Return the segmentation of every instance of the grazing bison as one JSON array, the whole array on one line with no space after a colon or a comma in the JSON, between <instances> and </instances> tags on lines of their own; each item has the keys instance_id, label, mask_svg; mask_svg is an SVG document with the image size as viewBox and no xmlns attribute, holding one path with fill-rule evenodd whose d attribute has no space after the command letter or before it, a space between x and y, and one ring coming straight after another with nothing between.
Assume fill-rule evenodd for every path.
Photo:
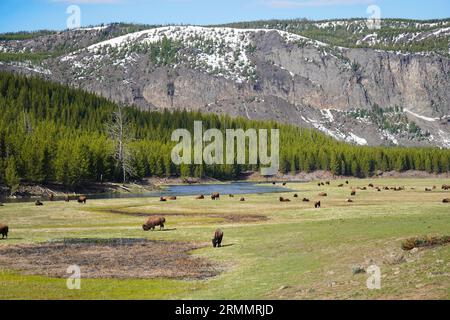
<instances>
[{"instance_id":1,"label":"grazing bison","mask_svg":"<svg viewBox=\"0 0 450 320\"><path fill-rule=\"evenodd\" d=\"M276 182L272 182L273 185L276 185Z\"/></svg>"},{"instance_id":2,"label":"grazing bison","mask_svg":"<svg viewBox=\"0 0 450 320\"><path fill-rule=\"evenodd\" d=\"M356 196L356 191L353 190L351 193L351 196Z\"/></svg>"},{"instance_id":3,"label":"grazing bison","mask_svg":"<svg viewBox=\"0 0 450 320\"><path fill-rule=\"evenodd\" d=\"M346 199L346 202L351 203L354 201L351 199Z\"/></svg>"},{"instance_id":4,"label":"grazing bison","mask_svg":"<svg viewBox=\"0 0 450 320\"><path fill-rule=\"evenodd\" d=\"M319 193L319 196L324 197L328 196L327 195L327 193L323 192Z\"/></svg>"},{"instance_id":5,"label":"grazing bison","mask_svg":"<svg viewBox=\"0 0 450 320\"><path fill-rule=\"evenodd\" d=\"M37 200L35 203L36 206L43 206L43 203L41 201Z\"/></svg>"},{"instance_id":6,"label":"grazing bison","mask_svg":"<svg viewBox=\"0 0 450 320\"><path fill-rule=\"evenodd\" d=\"M303 198L302 201L305 202L309 202L310 200L306 198Z\"/></svg>"},{"instance_id":7,"label":"grazing bison","mask_svg":"<svg viewBox=\"0 0 450 320\"><path fill-rule=\"evenodd\" d=\"M371 182L368 186L372 188L374 187L374 186Z\"/></svg>"},{"instance_id":8,"label":"grazing bison","mask_svg":"<svg viewBox=\"0 0 450 320\"><path fill-rule=\"evenodd\" d=\"M200 195L195 198L196 200L200 200L205 199L204 195Z\"/></svg>"},{"instance_id":9,"label":"grazing bison","mask_svg":"<svg viewBox=\"0 0 450 320\"><path fill-rule=\"evenodd\" d=\"M446 198L445 200L444 198L442 202L445 203L450 203L450 198Z\"/></svg>"},{"instance_id":10,"label":"grazing bison","mask_svg":"<svg viewBox=\"0 0 450 320\"><path fill-rule=\"evenodd\" d=\"M216 200L220 199L220 194L216 192L211 194L211 198L212 200Z\"/></svg>"},{"instance_id":11,"label":"grazing bison","mask_svg":"<svg viewBox=\"0 0 450 320\"><path fill-rule=\"evenodd\" d=\"M284 198L285 197L280 197L279 200L281 202L290 202L290 199Z\"/></svg>"},{"instance_id":12,"label":"grazing bison","mask_svg":"<svg viewBox=\"0 0 450 320\"><path fill-rule=\"evenodd\" d=\"M87 198L86 196L79 196L79 197L77 201L77 202L81 204L81 203L86 204Z\"/></svg>"},{"instance_id":13,"label":"grazing bison","mask_svg":"<svg viewBox=\"0 0 450 320\"><path fill-rule=\"evenodd\" d=\"M8 233L9 229L7 225L1 224L0 225L0 234L2 235L2 239L3 239L8 237Z\"/></svg>"},{"instance_id":14,"label":"grazing bison","mask_svg":"<svg viewBox=\"0 0 450 320\"><path fill-rule=\"evenodd\" d=\"M330 185L330 181L326 181L326 185Z\"/></svg>"},{"instance_id":15,"label":"grazing bison","mask_svg":"<svg viewBox=\"0 0 450 320\"><path fill-rule=\"evenodd\" d=\"M294 198L298 198L298 194L294 194L293 196Z\"/></svg>"},{"instance_id":16,"label":"grazing bison","mask_svg":"<svg viewBox=\"0 0 450 320\"><path fill-rule=\"evenodd\" d=\"M343 184L339 184L338 187L343 187L345 185Z\"/></svg>"},{"instance_id":17,"label":"grazing bison","mask_svg":"<svg viewBox=\"0 0 450 320\"><path fill-rule=\"evenodd\" d=\"M281 185L286 186L287 183L285 182Z\"/></svg>"},{"instance_id":18,"label":"grazing bison","mask_svg":"<svg viewBox=\"0 0 450 320\"><path fill-rule=\"evenodd\" d=\"M160 197L160 202L165 202L168 200L164 197Z\"/></svg>"},{"instance_id":19,"label":"grazing bison","mask_svg":"<svg viewBox=\"0 0 450 320\"><path fill-rule=\"evenodd\" d=\"M344 182L346 183L344 184L347 184L348 186L349 182L348 180Z\"/></svg>"},{"instance_id":20,"label":"grazing bison","mask_svg":"<svg viewBox=\"0 0 450 320\"><path fill-rule=\"evenodd\" d=\"M244 202L245 200L245 198L243 197L239 199L241 200L239 201Z\"/></svg>"},{"instance_id":21,"label":"grazing bison","mask_svg":"<svg viewBox=\"0 0 450 320\"><path fill-rule=\"evenodd\" d=\"M319 201L317 202L315 202L314 206L317 210L317 208L321 208L321 202Z\"/></svg>"},{"instance_id":22,"label":"grazing bison","mask_svg":"<svg viewBox=\"0 0 450 320\"><path fill-rule=\"evenodd\" d=\"M442 190L450 190L450 185L448 185L444 184L443 186L442 184Z\"/></svg>"},{"instance_id":23,"label":"grazing bison","mask_svg":"<svg viewBox=\"0 0 450 320\"><path fill-rule=\"evenodd\" d=\"M429 188L425 188L426 193L427 192L431 192L433 190Z\"/></svg>"},{"instance_id":24,"label":"grazing bison","mask_svg":"<svg viewBox=\"0 0 450 320\"><path fill-rule=\"evenodd\" d=\"M142 226L144 231L154 230L156 226L160 226L160 230L162 230L166 221L167 220L163 217L150 217L146 223Z\"/></svg>"},{"instance_id":25,"label":"grazing bison","mask_svg":"<svg viewBox=\"0 0 450 320\"><path fill-rule=\"evenodd\" d=\"M316 184L320 187L322 185L320 183Z\"/></svg>"},{"instance_id":26,"label":"grazing bison","mask_svg":"<svg viewBox=\"0 0 450 320\"><path fill-rule=\"evenodd\" d=\"M229 194L230 199L231 198L234 198L234 195L233 194Z\"/></svg>"},{"instance_id":27,"label":"grazing bison","mask_svg":"<svg viewBox=\"0 0 450 320\"><path fill-rule=\"evenodd\" d=\"M214 234L214 238L212 239L212 243L214 248L219 247L221 247L221 245L223 237L223 231L219 229L217 229Z\"/></svg>"},{"instance_id":28,"label":"grazing bison","mask_svg":"<svg viewBox=\"0 0 450 320\"><path fill-rule=\"evenodd\" d=\"M169 200L177 200L177 197L176 196L172 196L167 199Z\"/></svg>"}]
</instances>

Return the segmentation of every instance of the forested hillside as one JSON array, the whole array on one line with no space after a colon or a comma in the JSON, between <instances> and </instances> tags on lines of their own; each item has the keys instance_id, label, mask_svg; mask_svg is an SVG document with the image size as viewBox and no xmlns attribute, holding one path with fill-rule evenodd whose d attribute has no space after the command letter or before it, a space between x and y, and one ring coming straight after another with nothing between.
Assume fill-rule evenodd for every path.
<instances>
[{"instance_id":1,"label":"forested hillside","mask_svg":"<svg viewBox=\"0 0 450 320\"><path fill-rule=\"evenodd\" d=\"M116 104L87 92L48 82L38 78L29 78L2 71L0 75L0 182L14 188L21 182L32 182L36 183L59 182L69 186L76 186L95 181L113 181L122 179L121 169L115 158L115 144L107 129L107 124L112 123L113 113L119 108ZM258 166L221 166L173 165L170 156L174 143L170 141L172 130L179 128L192 129L194 120L202 120L205 128L218 128L222 130L229 128L280 128L280 169L284 172L329 170L338 175L367 176L378 170L404 170L413 169L439 173L450 170L450 150L434 148L360 147L339 142L314 130L304 129L295 126L278 124L272 121L251 121L241 118L183 111L146 112L125 106L124 111L127 120L132 173L128 179L136 179L151 176L207 176L226 179L236 178L243 170L257 170Z\"/></svg>"}]
</instances>

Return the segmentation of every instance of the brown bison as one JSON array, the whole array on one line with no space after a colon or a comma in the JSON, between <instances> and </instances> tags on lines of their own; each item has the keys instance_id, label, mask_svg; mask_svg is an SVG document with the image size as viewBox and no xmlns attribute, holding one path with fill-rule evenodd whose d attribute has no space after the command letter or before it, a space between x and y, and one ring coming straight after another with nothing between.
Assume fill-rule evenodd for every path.
<instances>
[{"instance_id":1,"label":"brown bison","mask_svg":"<svg viewBox=\"0 0 450 320\"><path fill-rule=\"evenodd\" d=\"M211 199L214 200L219 200L220 198L220 194L216 192L211 194Z\"/></svg>"},{"instance_id":2,"label":"brown bison","mask_svg":"<svg viewBox=\"0 0 450 320\"><path fill-rule=\"evenodd\" d=\"M290 202L290 199L284 198L285 197L280 197L279 200L281 202Z\"/></svg>"},{"instance_id":3,"label":"brown bison","mask_svg":"<svg viewBox=\"0 0 450 320\"><path fill-rule=\"evenodd\" d=\"M177 197L176 196L172 196L167 199L169 200L177 200Z\"/></svg>"},{"instance_id":4,"label":"brown bison","mask_svg":"<svg viewBox=\"0 0 450 320\"><path fill-rule=\"evenodd\" d=\"M160 202L165 202L168 200L164 197L160 197Z\"/></svg>"},{"instance_id":5,"label":"brown bison","mask_svg":"<svg viewBox=\"0 0 450 320\"><path fill-rule=\"evenodd\" d=\"M195 198L196 200L200 200L205 199L204 195L200 195Z\"/></svg>"},{"instance_id":6,"label":"brown bison","mask_svg":"<svg viewBox=\"0 0 450 320\"><path fill-rule=\"evenodd\" d=\"M287 186L285 185L288 183L284 182L282 184L283 186Z\"/></svg>"},{"instance_id":7,"label":"brown bison","mask_svg":"<svg viewBox=\"0 0 450 320\"><path fill-rule=\"evenodd\" d=\"M330 181L326 181L326 185L330 185Z\"/></svg>"},{"instance_id":8,"label":"brown bison","mask_svg":"<svg viewBox=\"0 0 450 320\"><path fill-rule=\"evenodd\" d=\"M371 182L368 186L372 188L374 187L374 186Z\"/></svg>"},{"instance_id":9,"label":"brown bison","mask_svg":"<svg viewBox=\"0 0 450 320\"><path fill-rule=\"evenodd\" d=\"M293 196L294 198L298 198L298 194L294 194Z\"/></svg>"},{"instance_id":10,"label":"brown bison","mask_svg":"<svg viewBox=\"0 0 450 320\"><path fill-rule=\"evenodd\" d=\"M55 194L51 193L49 195L49 200L52 201L54 200L54 195Z\"/></svg>"},{"instance_id":11,"label":"brown bison","mask_svg":"<svg viewBox=\"0 0 450 320\"><path fill-rule=\"evenodd\" d=\"M7 225L1 224L0 225L0 234L2 235L2 239L3 239L8 237L8 233L9 229Z\"/></svg>"},{"instance_id":12,"label":"brown bison","mask_svg":"<svg viewBox=\"0 0 450 320\"><path fill-rule=\"evenodd\" d=\"M323 192L319 193L319 196L324 197L328 196L327 195L327 193Z\"/></svg>"},{"instance_id":13,"label":"brown bison","mask_svg":"<svg viewBox=\"0 0 450 320\"><path fill-rule=\"evenodd\" d=\"M343 187L345 185L343 184L339 184L338 187Z\"/></svg>"},{"instance_id":14,"label":"brown bison","mask_svg":"<svg viewBox=\"0 0 450 320\"><path fill-rule=\"evenodd\" d=\"M65 197L65 202L70 202L70 198L68 194L66 194Z\"/></svg>"},{"instance_id":15,"label":"brown bison","mask_svg":"<svg viewBox=\"0 0 450 320\"><path fill-rule=\"evenodd\" d=\"M231 198L234 198L234 195L233 194L229 194L230 199Z\"/></svg>"},{"instance_id":16,"label":"brown bison","mask_svg":"<svg viewBox=\"0 0 450 320\"><path fill-rule=\"evenodd\" d=\"M319 201L317 202L315 202L314 206L317 210L317 208L321 208L321 202Z\"/></svg>"},{"instance_id":17,"label":"brown bison","mask_svg":"<svg viewBox=\"0 0 450 320\"><path fill-rule=\"evenodd\" d=\"M351 196L356 196L356 191L353 190L351 193Z\"/></svg>"},{"instance_id":18,"label":"brown bison","mask_svg":"<svg viewBox=\"0 0 450 320\"><path fill-rule=\"evenodd\" d=\"M445 200L444 198L442 202L445 203L450 203L450 198L446 198Z\"/></svg>"},{"instance_id":19,"label":"brown bison","mask_svg":"<svg viewBox=\"0 0 450 320\"><path fill-rule=\"evenodd\" d=\"M443 186L442 184L442 190L450 190L450 185L448 185L444 184Z\"/></svg>"},{"instance_id":20,"label":"brown bison","mask_svg":"<svg viewBox=\"0 0 450 320\"><path fill-rule=\"evenodd\" d=\"M302 201L304 202L308 202L311 201L307 198L303 198Z\"/></svg>"},{"instance_id":21,"label":"brown bison","mask_svg":"<svg viewBox=\"0 0 450 320\"><path fill-rule=\"evenodd\" d=\"M37 200L35 203L36 206L43 206L43 203L41 201Z\"/></svg>"},{"instance_id":22,"label":"brown bison","mask_svg":"<svg viewBox=\"0 0 450 320\"><path fill-rule=\"evenodd\" d=\"M355 202L351 199L346 199L346 202L351 203Z\"/></svg>"},{"instance_id":23,"label":"brown bison","mask_svg":"<svg viewBox=\"0 0 450 320\"><path fill-rule=\"evenodd\" d=\"M217 229L214 234L214 238L212 239L212 243L214 248L219 247L221 247L221 245L223 237L223 231L219 229Z\"/></svg>"},{"instance_id":24,"label":"brown bison","mask_svg":"<svg viewBox=\"0 0 450 320\"><path fill-rule=\"evenodd\" d=\"M156 226L160 226L160 230L162 230L166 221L167 220L163 217L150 217L146 223L142 226L144 231L154 230Z\"/></svg>"},{"instance_id":25,"label":"brown bison","mask_svg":"<svg viewBox=\"0 0 450 320\"><path fill-rule=\"evenodd\" d=\"M243 197L239 199L241 200L239 201L244 202L245 200L245 198Z\"/></svg>"},{"instance_id":26,"label":"brown bison","mask_svg":"<svg viewBox=\"0 0 450 320\"><path fill-rule=\"evenodd\" d=\"M86 204L87 198L86 196L79 196L79 197L77 201L77 202L81 204L81 203Z\"/></svg>"},{"instance_id":27,"label":"brown bison","mask_svg":"<svg viewBox=\"0 0 450 320\"><path fill-rule=\"evenodd\" d=\"M348 180L344 182L346 183L344 184L347 184L348 186L349 182Z\"/></svg>"},{"instance_id":28,"label":"brown bison","mask_svg":"<svg viewBox=\"0 0 450 320\"><path fill-rule=\"evenodd\" d=\"M433 190L430 188L425 188L426 193L427 192L431 192Z\"/></svg>"}]
</instances>

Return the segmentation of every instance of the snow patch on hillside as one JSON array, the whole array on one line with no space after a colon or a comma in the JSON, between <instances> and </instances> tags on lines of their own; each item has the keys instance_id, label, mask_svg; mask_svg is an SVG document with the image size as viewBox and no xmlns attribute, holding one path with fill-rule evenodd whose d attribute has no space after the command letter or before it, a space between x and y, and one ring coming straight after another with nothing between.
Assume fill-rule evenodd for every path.
<instances>
[{"instance_id":1,"label":"snow patch on hillside","mask_svg":"<svg viewBox=\"0 0 450 320\"><path fill-rule=\"evenodd\" d=\"M258 33L276 32L287 43L302 43L319 47L326 47L325 43L287 32L278 30L264 29L242 29L219 27L179 26L168 26L135 32L94 44L86 48L86 52L98 54L93 60L108 58L111 47L116 51L127 51L134 45L149 45L160 42L165 38L174 41L181 42L183 48L191 49L190 57L185 57L195 68L239 82L247 80L256 70L250 58L253 38ZM63 62L76 58L83 50L64 56L59 60ZM106 56L101 56L98 52L106 52ZM114 65L119 63L115 60Z\"/></svg>"}]
</instances>

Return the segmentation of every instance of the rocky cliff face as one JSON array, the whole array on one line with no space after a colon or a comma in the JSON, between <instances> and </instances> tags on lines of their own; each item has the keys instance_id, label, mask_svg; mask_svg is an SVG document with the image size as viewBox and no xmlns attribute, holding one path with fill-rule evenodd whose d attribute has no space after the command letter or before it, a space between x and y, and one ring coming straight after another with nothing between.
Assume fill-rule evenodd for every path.
<instances>
[{"instance_id":1,"label":"rocky cliff face","mask_svg":"<svg viewBox=\"0 0 450 320\"><path fill-rule=\"evenodd\" d=\"M140 31L93 44L61 56L45 60L38 68L11 63L3 63L0 68L26 72L39 72L48 78L92 91L117 101L135 105L144 109L185 108L191 110L222 113L254 119L272 119L320 130L341 140L363 145L433 145L450 147L450 93L449 89L450 60L447 56L430 53L404 53L376 50L369 48L342 48L285 31L265 29L208 28L185 26L169 26Z\"/></svg>"}]
</instances>

